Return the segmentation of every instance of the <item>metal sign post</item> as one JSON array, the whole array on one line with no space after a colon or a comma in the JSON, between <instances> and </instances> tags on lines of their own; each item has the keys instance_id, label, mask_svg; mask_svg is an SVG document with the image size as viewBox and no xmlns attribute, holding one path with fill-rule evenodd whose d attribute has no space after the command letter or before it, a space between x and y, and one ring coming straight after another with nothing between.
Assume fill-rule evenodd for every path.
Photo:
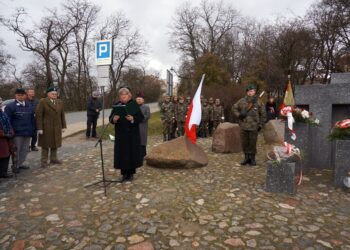
<instances>
[{"instance_id":1,"label":"metal sign post","mask_svg":"<svg viewBox=\"0 0 350 250\"><path fill-rule=\"evenodd\" d=\"M170 96L174 95L173 94L173 74L169 71L171 70L167 70L167 94Z\"/></svg>"},{"instance_id":2,"label":"metal sign post","mask_svg":"<svg viewBox=\"0 0 350 250\"><path fill-rule=\"evenodd\" d=\"M102 96L103 105L102 110L102 119L103 131L100 136L95 146L100 145L101 168L102 174L102 180L95 182L84 187L88 187L102 183L104 188L104 193L106 197L107 195L106 190L106 186L111 183L120 182L113 180L107 180L105 177L104 165L103 150L102 138L107 129L109 123L105 126L104 122L105 98L105 87L109 85L110 67L113 63L113 40L102 40L96 42L95 53L96 51L96 60L98 80L98 84L101 90Z\"/></svg>"}]
</instances>

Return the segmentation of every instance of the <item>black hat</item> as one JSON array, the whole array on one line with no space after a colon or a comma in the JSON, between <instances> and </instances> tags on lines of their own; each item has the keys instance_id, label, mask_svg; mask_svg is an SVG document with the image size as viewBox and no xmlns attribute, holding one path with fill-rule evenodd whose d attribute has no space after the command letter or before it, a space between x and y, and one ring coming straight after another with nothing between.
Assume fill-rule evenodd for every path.
<instances>
[{"instance_id":1,"label":"black hat","mask_svg":"<svg viewBox=\"0 0 350 250\"><path fill-rule=\"evenodd\" d=\"M15 90L15 94L26 94L25 90L22 88L18 88Z\"/></svg>"},{"instance_id":2,"label":"black hat","mask_svg":"<svg viewBox=\"0 0 350 250\"><path fill-rule=\"evenodd\" d=\"M57 88L53 86L49 86L51 87L48 87L46 93L55 92L57 92Z\"/></svg>"}]
</instances>

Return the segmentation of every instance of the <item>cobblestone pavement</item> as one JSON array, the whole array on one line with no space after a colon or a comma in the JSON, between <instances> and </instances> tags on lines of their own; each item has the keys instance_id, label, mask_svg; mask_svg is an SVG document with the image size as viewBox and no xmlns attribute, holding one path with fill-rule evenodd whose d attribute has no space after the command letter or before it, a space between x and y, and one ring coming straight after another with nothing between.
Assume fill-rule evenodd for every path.
<instances>
[{"instance_id":1,"label":"cobblestone pavement","mask_svg":"<svg viewBox=\"0 0 350 250\"><path fill-rule=\"evenodd\" d=\"M99 148L94 147L95 141L86 141L81 135L65 139L60 155L64 158L64 165L40 169L38 165L39 152L32 152L28 156L33 168L21 172L16 179L0 181L0 249L83 249L87 250L112 249L242 249L350 249L350 196L347 191L332 188L332 171L320 171L308 173L296 196L266 193L263 189L265 170L262 153L258 155L259 166L253 168L239 166L240 154L215 154L210 151L211 139L203 139L198 142L208 153L209 165L203 168L187 170L171 170L157 169L145 166L138 170L135 180L131 183L111 184L107 189L108 197L104 196L102 187L96 186L85 188L86 184L101 179ZM119 174L114 171L111 166L113 154L111 142L104 142L106 171L109 179L119 178ZM150 137L150 146L160 143L161 137Z\"/></svg>"}]
</instances>

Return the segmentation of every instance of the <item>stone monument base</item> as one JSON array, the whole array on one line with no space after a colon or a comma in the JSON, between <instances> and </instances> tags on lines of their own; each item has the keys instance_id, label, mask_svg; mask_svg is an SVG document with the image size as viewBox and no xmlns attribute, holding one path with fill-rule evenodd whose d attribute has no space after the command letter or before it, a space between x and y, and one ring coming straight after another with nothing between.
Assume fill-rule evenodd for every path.
<instances>
[{"instance_id":1,"label":"stone monument base","mask_svg":"<svg viewBox=\"0 0 350 250\"><path fill-rule=\"evenodd\" d=\"M165 142L161 144L154 147L149 154L145 157L147 165L160 168L184 168L182 169L200 167L204 166L208 164L208 158L205 152L197 145L191 143L188 138L183 136L173 140Z\"/></svg>"}]
</instances>

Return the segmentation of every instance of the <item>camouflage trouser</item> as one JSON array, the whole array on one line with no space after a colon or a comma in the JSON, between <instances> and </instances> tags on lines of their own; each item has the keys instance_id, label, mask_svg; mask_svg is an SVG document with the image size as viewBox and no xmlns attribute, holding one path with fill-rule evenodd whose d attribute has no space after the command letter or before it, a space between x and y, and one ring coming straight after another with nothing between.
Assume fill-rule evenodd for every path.
<instances>
[{"instance_id":1,"label":"camouflage trouser","mask_svg":"<svg viewBox=\"0 0 350 250\"><path fill-rule=\"evenodd\" d=\"M241 134L240 132L241 138L241 143L243 152L247 154L256 154L256 146L258 134L258 131L250 131L241 129Z\"/></svg>"},{"instance_id":2,"label":"camouflage trouser","mask_svg":"<svg viewBox=\"0 0 350 250\"><path fill-rule=\"evenodd\" d=\"M170 138L172 130L172 125L174 124L170 121L164 121L162 122L163 124L163 134L164 136L168 136L168 140Z\"/></svg>"},{"instance_id":3,"label":"camouflage trouser","mask_svg":"<svg viewBox=\"0 0 350 250\"><path fill-rule=\"evenodd\" d=\"M199 128L200 131L199 132L200 136L203 137L207 137L209 133L208 130L208 121L201 121Z\"/></svg>"},{"instance_id":4,"label":"camouflage trouser","mask_svg":"<svg viewBox=\"0 0 350 250\"><path fill-rule=\"evenodd\" d=\"M175 120L172 124L171 129L171 136L172 138L176 138L176 133L177 123Z\"/></svg>"},{"instance_id":5,"label":"camouflage trouser","mask_svg":"<svg viewBox=\"0 0 350 250\"><path fill-rule=\"evenodd\" d=\"M185 121L177 121L177 125L178 133L180 136L183 136L185 132Z\"/></svg>"},{"instance_id":6,"label":"camouflage trouser","mask_svg":"<svg viewBox=\"0 0 350 250\"><path fill-rule=\"evenodd\" d=\"M213 123L213 130L214 132L220 123L220 120L214 120Z\"/></svg>"},{"instance_id":7,"label":"camouflage trouser","mask_svg":"<svg viewBox=\"0 0 350 250\"><path fill-rule=\"evenodd\" d=\"M209 135L212 136L213 130L213 125L214 125L212 120L210 120L208 124Z\"/></svg>"}]
</instances>

